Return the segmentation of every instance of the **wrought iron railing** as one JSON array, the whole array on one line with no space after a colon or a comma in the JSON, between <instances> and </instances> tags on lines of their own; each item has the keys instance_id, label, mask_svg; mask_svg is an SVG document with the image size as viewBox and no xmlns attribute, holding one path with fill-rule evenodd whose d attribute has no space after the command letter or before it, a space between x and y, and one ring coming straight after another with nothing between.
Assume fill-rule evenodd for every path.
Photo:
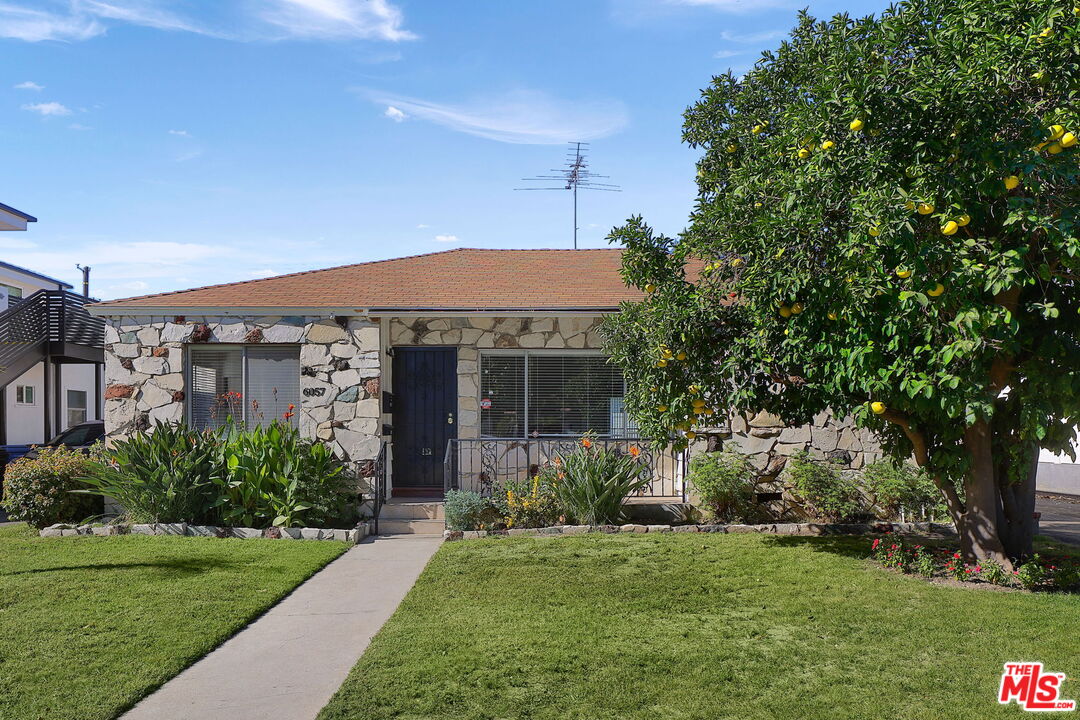
<instances>
[{"instance_id":1,"label":"wrought iron railing","mask_svg":"<svg viewBox=\"0 0 1080 720\"><path fill-rule=\"evenodd\" d=\"M379 454L372 464L371 490L372 494L372 534L379 535L379 517L386 500L387 492L387 443L384 439L381 444Z\"/></svg>"},{"instance_id":2,"label":"wrought iron railing","mask_svg":"<svg viewBox=\"0 0 1080 720\"><path fill-rule=\"evenodd\" d=\"M521 480L532 476L542 467L555 461L556 456L569 453L580 447L580 440L566 437L534 437L530 438L511 438L452 439L448 442L444 459L444 490L458 489L469 490L485 495L501 489L506 480ZM685 498L686 453L669 449L657 451L646 441L632 438L592 438L591 442L600 447L611 448L618 452L635 452L651 473L652 479L648 488L638 495L642 497Z\"/></svg>"}]
</instances>

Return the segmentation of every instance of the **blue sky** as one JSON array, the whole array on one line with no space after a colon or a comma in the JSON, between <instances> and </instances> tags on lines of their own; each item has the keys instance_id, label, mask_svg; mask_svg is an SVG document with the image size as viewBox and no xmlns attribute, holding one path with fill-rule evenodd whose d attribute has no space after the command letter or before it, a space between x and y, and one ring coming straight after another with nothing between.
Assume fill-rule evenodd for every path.
<instances>
[{"instance_id":1,"label":"blue sky","mask_svg":"<svg viewBox=\"0 0 1080 720\"><path fill-rule=\"evenodd\" d=\"M601 248L611 227L637 212L666 234L681 230L694 200L694 153L680 143L681 113L715 73L744 70L785 34L802 4L778 0L488 0L0 0L0 142L5 158L0 200L40 218L28 232L0 235L0 258L77 283L76 263L90 264L95 295L111 298L459 247L570 247L572 224L568 192L514 192L523 179L561 165L568 140L590 140L593 168L624 188L622 193L583 193L580 202L580 245ZM885 2L810 2L816 16L880 12Z\"/></svg>"}]
</instances>

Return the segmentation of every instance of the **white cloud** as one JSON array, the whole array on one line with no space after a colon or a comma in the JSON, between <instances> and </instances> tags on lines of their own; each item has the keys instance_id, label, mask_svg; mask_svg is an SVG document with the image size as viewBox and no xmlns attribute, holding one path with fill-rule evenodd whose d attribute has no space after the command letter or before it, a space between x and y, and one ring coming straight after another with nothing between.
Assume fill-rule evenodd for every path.
<instances>
[{"instance_id":1,"label":"white cloud","mask_svg":"<svg viewBox=\"0 0 1080 720\"><path fill-rule=\"evenodd\" d=\"M63 116L71 114L71 110L60 103L56 102L25 104L21 106L21 109L38 113L43 116Z\"/></svg>"},{"instance_id":2,"label":"white cloud","mask_svg":"<svg viewBox=\"0 0 1080 720\"><path fill-rule=\"evenodd\" d=\"M405 120L408 116L401 110L391 105L387 107L384 113L384 116L399 123Z\"/></svg>"},{"instance_id":3,"label":"white cloud","mask_svg":"<svg viewBox=\"0 0 1080 720\"><path fill-rule=\"evenodd\" d=\"M285 36L301 38L346 39L376 39L394 42L415 39L416 35L402 28L404 14L387 0L269 0L270 7L261 12L260 19L278 28Z\"/></svg>"},{"instance_id":4,"label":"white cloud","mask_svg":"<svg viewBox=\"0 0 1080 720\"><path fill-rule=\"evenodd\" d=\"M786 30L773 30L755 33L741 34L724 31L720 32L720 38L726 41L747 44L751 44L767 42L785 37L790 33Z\"/></svg>"},{"instance_id":5,"label":"white cloud","mask_svg":"<svg viewBox=\"0 0 1080 720\"><path fill-rule=\"evenodd\" d=\"M281 274L276 271L268 268L252 270L247 274L254 278L267 278L275 276Z\"/></svg>"},{"instance_id":6,"label":"white cloud","mask_svg":"<svg viewBox=\"0 0 1080 720\"><path fill-rule=\"evenodd\" d=\"M768 8L787 7L792 3L786 0L667 0L668 4L677 5L710 8L721 12L736 13L748 13Z\"/></svg>"},{"instance_id":7,"label":"white cloud","mask_svg":"<svg viewBox=\"0 0 1080 720\"><path fill-rule=\"evenodd\" d=\"M26 82L19 83L13 86L14 89L21 89L39 91L43 90L44 86L38 84L32 81L24 81Z\"/></svg>"},{"instance_id":8,"label":"white cloud","mask_svg":"<svg viewBox=\"0 0 1080 720\"><path fill-rule=\"evenodd\" d=\"M439 234L434 237L434 241L442 243L455 243L459 241L458 237L454 235L444 234Z\"/></svg>"},{"instance_id":9,"label":"white cloud","mask_svg":"<svg viewBox=\"0 0 1080 720\"><path fill-rule=\"evenodd\" d=\"M416 226L417 229L425 229L430 228L430 225L423 223L421 223Z\"/></svg>"},{"instance_id":10,"label":"white cloud","mask_svg":"<svg viewBox=\"0 0 1080 720\"><path fill-rule=\"evenodd\" d=\"M72 130L81 131L91 130L92 128L88 126L83 125L79 123L72 123L67 127Z\"/></svg>"},{"instance_id":11,"label":"white cloud","mask_svg":"<svg viewBox=\"0 0 1080 720\"><path fill-rule=\"evenodd\" d=\"M716 59L724 59L733 57L745 54L745 51L729 50L721 50L714 53L713 57Z\"/></svg>"},{"instance_id":12,"label":"white cloud","mask_svg":"<svg viewBox=\"0 0 1080 720\"><path fill-rule=\"evenodd\" d=\"M481 97L461 104L446 104L370 91L365 91L374 103L391 105L417 118L422 118L457 131L502 142L521 144L560 144L570 141L604 137L620 131L627 123L626 109L620 101L608 99L562 100L538 91L520 90L499 96Z\"/></svg>"},{"instance_id":13,"label":"white cloud","mask_svg":"<svg viewBox=\"0 0 1080 720\"><path fill-rule=\"evenodd\" d=\"M179 130L171 129L168 130L168 134L187 138L191 136L188 131L184 130Z\"/></svg>"},{"instance_id":14,"label":"white cloud","mask_svg":"<svg viewBox=\"0 0 1080 720\"><path fill-rule=\"evenodd\" d=\"M207 4L209 19L196 21L182 11L192 4L182 0L0 0L0 36L34 42L47 40L70 41L84 40L103 34L113 25L125 24L167 31L186 32L239 41L257 41L290 39L339 40L365 39L397 42L417 38L415 34L403 28L404 17L400 9L388 0L268 0Z\"/></svg>"}]
</instances>

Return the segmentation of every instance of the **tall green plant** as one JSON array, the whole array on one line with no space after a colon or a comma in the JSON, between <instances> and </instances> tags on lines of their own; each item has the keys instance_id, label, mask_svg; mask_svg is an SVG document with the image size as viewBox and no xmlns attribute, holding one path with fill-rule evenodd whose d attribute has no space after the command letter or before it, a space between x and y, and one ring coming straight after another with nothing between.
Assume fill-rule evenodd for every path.
<instances>
[{"instance_id":1,"label":"tall green plant","mask_svg":"<svg viewBox=\"0 0 1080 720\"><path fill-rule=\"evenodd\" d=\"M579 523L593 525L613 524L622 521L625 501L631 495L646 488L650 484L651 477L648 466L632 448L629 453L613 448L600 447L589 438L584 438L579 447L572 452L558 456L556 480L554 484L556 495L568 517Z\"/></svg>"},{"instance_id":2,"label":"tall green plant","mask_svg":"<svg viewBox=\"0 0 1080 720\"><path fill-rule=\"evenodd\" d=\"M816 517L831 522L844 522L853 520L865 511L864 499L856 481L849 474L841 472L839 466L832 462L815 460L806 451L801 451L790 458L785 468L786 477L797 494L801 498L806 509Z\"/></svg>"},{"instance_id":3,"label":"tall green plant","mask_svg":"<svg viewBox=\"0 0 1080 720\"><path fill-rule=\"evenodd\" d=\"M82 480L86 487L78 492L106 497L118 503L130 519L136 522L181 522L204 523L213 521L212 503L216 494L212 482L217 472L218 460L217 438L212 431L196 431L185 426L158 423L151 432L137 434L115 442L112 448L104 453L101 462L88 464Z\"/></svg>"},{"instance_id":4,"label":"tall green plant","mask_svg":"<svg viewBox=\"0 0 1080 720\"><path fill-rule=\"evenodd\" d=\"M755 484L758 474L746 456L736 451L726 449L720 452L704 453L694 456L689 465L688 481L697 491L702 509L709 520L722 523L731 522L753 523L765 519L766 514L755 498Z\"/></svg>"}]
</instances>

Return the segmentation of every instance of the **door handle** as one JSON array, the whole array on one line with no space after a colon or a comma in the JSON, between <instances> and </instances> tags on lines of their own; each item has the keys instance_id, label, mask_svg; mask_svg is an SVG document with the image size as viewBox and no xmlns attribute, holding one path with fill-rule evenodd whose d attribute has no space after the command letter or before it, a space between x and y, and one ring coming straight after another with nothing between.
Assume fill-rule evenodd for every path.
<instances>
[{"instance_id":1,"label":"door handle","mask_svg":"<svg viewBox=\"0 0 1080 720\"><path fill-rule=\"evenodd\" d=\"M447 423L452 425L454 422L453 412L449 413L448 412Z\"/></svg>"}]
</instances>

